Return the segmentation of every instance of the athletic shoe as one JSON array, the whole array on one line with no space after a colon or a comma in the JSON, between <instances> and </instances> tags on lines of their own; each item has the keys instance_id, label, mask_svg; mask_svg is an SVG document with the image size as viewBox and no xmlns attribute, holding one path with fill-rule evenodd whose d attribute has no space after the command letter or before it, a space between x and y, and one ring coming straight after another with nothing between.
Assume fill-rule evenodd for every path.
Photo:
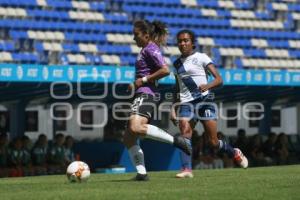
<instances>
[{"instance_id":1,"label":"athletic shoe","mask_svg":"<svg viewBox=\"0 0 300 200\"><path fill-rule=\"evenodd\" d=\"M149 181L149 178L147 174L141 174L137 173L137 175L131 180L136 181Z\"/></svg>"},{"instance_id":2,"label":"athletic shoe","mask_svg":"<svg viewBox=\"0 0 300 200\"><path fill-rule=\"evenodd\" d=\"M194 177L191 169L183 169L180 173L176 174L176 178L193 178Z\"/></svg>"},{"instance_id":3,"label":"athletic shoe","mask_svg":"<svg viewBox=\"0 0 300 200\"><path fill-rule=\"evenodd\" d=\"M189 145L187 141L188 139L185 138L179 135L180 136L174 136L174 146L180 149L188 155L191 155L192 153L192 149L190 145Z\"/></svg>"},{"instance_id":4,"label":"athletic shoe","mask_svg":"<svg viewBox=\"0 0 300 200\"><path fill-rule=\"evenodd\" d=\"M245 169L246 168L248 167L248 158L247 160L246 156L244 156L240 149L236 148L234 148L235 153L234 157L234 161L241 167Z\"/></svg>"}]
</instances>

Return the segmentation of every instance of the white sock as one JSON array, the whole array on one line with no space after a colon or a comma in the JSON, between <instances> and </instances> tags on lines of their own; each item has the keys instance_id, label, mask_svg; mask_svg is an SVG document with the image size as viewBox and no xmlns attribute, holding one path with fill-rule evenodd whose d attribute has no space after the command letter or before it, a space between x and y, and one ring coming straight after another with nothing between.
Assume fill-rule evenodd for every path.
<instances>
[{"instance_id":1,"label":"white sock","mask_svg":"<svg viewBox=\"0 0 300 200\"><path fill-rule=\"evenodd\" d=\"M139 145L135 145L128 149L129 155L134 166L136 167L137 173L142 174L146 174L146 170L144 160L144 155L142 150Z\"/></svg>"},{"instance_id":2,"label":"white sock","mask_svg":"<svg viewBox=\"0 0 300 200\"><path fill-rule=\"evenodd\" d=\"M146 133L145 138L148 138L162 142L169 143L169 144L173 144L174 140L174 138L173 136L169 134L165 131L155 126L148 124L147 132Z\"/></svg>"}]
</instances>

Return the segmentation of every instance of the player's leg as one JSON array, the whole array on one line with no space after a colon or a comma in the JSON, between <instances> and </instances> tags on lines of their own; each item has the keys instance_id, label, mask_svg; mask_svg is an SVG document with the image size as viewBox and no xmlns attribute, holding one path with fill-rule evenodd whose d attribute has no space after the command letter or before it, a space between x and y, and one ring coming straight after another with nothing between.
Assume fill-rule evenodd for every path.
<instances>
[{"instance_id":1,"label":"player's leg","mask_svg":"<svg viewBox=\"0 0 300 200\"><path fill-rule=\"evenodd\" d=\"M191 178L193 177L192 170L192 155L189 155L182 151L180 151L181 168L181 172L177 174L176 175L177 178ZM190 120L187 118L181 118L179 121L179 126L181 135L185 138L190 148L192 148L191 141L193 130L195 126L196 122L194 120Z\"/></svg>"},{"instance_id":2,"label":"player's leg","mask_svg":"<svg viewBox=\"0 0 300 200\"><path fill-rule=\"evenodd\" d=\"M136 174L135 180L140 181L144 181L148 180L147 172L145 166L144 158L144 154L138 143L137 144L138 135L130 133L130 132L127 128L127 130L124 135L123 140L124 145L127 147L129 155L130 158L137 171L137 176ZM134 118L130 118L129 123L128 121L128 126L133 123L138 123L142 124L144 123L148 123L148 119L144 117L138 117L140 118L136 118L137 120Z\"/></svg>"},{"instance_id":3,"label":"player's leg","mask_svg":"<svg viewBox=\"0 0 300 200\"><path fill-rule=\"evenodd\" d=\"M182 136L176 136L174 137L165 131L153 125L146 123L145 122L146 119L150 120L152 116L152 115L157 108L157 104L154 100L152 95L144 95L146 94L139 96L135 99L132 107L133 113L130 117L128 127L129 132L137 136L140 136L154 140L171 144L181 149L188 154L191 154L191 149Z\"/></svg>"},{"instance_id":4,"label":"player's leg","mask_svg":"<svg viewBox=\"0 0 300 200\"><path fill-rule=\"evenodd\" d=\"M240 165L241 167L246 168L248 167L248 161L247 159L239 149L235 148L235 149L229 144L224 140L219 140L217 136L217 121L215 120L204 120L200 122L202 122L205 132L207 135L209 142L210 145L214 148L216 148L220 150L221 151L226 152L226 153L229 157L234 159L236 163Z\"/></svg>"},{"instance_id":5,"label":"player's leg","mask_svg":"<svg viewBox=\"0 0 300 200\"><path fill-rule=\"evenodd\" d=\"M154 140L171 144L179 148L186 153L190 155L192 150L190 146L182 136L174 136L174 137L165 131L153 125L142 122L147 118L137 115L132 115L130 118L129 129L129 133L130 133L136 136L139 136Z\"/></svg>"}]
</instances>

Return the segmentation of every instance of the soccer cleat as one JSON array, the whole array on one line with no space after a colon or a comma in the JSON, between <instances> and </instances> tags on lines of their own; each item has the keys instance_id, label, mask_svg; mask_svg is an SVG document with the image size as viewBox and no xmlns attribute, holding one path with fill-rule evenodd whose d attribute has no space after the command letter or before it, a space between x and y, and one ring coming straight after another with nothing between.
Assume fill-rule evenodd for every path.
<instances>
[{"instance_id":1,"label":"soccer cleat","mask_svg":"<svg viewBox=\"0 0 300 200\"><path fill-rule=\"evenodd\" d=\"M236 148L234 148L235 153L234 157L234 161L241 167L245 169L246 168L248 167L248 158L247 160L246 156L244 156L240 149Z\"/></svg>"},{"instance_id":2,"label":"soccer cleat","mask_svg":"<svg viewBox=\"0 0 300 200\"><path fill-rule=\"evenodd\" d=\"M188 155L191 155L192 153L192 149L190 145L189 145L187 141L188 139L185 138L181 136L174 136L174 146L180 149Z\"/></svg>"},{"instance_id":3,"label":"soccer cleat","mask_svg":"<svg viewBox=\"0 0 300 200\"><path fill-rule=\"evenodd\" d=\"M149 181L149 178L147 174L141 174L137 173L137 175L131 180L136 181Z\"/></svg>"},{"instance_id":4,"label":"soccer cleat","mask_svg":"<svg viewBox=\"0 0 300 200\"><path fill-rule=\"evenodd\" d=\"M191 169L183 169L180 173L176 174L176 178L193 178L194 177Z\"/></svg>"}]
</instances>

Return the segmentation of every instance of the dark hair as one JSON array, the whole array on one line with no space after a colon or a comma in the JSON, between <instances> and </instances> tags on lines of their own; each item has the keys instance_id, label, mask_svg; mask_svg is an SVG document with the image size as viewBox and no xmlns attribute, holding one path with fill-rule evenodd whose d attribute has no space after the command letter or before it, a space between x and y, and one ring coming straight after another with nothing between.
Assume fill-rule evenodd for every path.
<instances>
[{"instance_id":1,"label":"dark hair","mask_svg":"<svg viewBox=\"0 0 300 200\"><path fill-rule=\"evenodd\" d=\"M55 135L55 139L64 138L64 135L62 133L58 133Z\"/></svg>"},{"instance_id":2,"label":"dark hair","mask_svg":"<svg viewBox=\"0 0 300 200\"><path fill-rule=\"evenodd\" d=\"M47 140L47 136L45 134L41 133L38 137L38 141L39 140L43 138L46 138Z\"/></svg>"},{"instance_id":3,"label":"dark hair","mask_svg":"<svg viewBox=\"0 0 300 200\"><path fill-rule=\"evenodd\" d=\"M192 31L188 29L182 29L184 30L180 30L177 34L176 37L178 40L179 35L184 34L188 34L190 37L193 45L193 49L197 48L196 47L196 40L195 33Z\"/></svg>"},{"instance_id":4,"label":"dark hair","mask_svg":"<svg viewBox=\"0 0 300 200\"><path fill-rule=\"evenodd\" d=\"M164 44L165 42L165 37L167 36L168 32L166 24L165 24L162 22L156 20L152 22L151 22L147 20L139 20L134 23L134 27L137 28L143 32L143 34L149 34L151 40L155 42L159 46Z\"/></svg>"}]
</instances>

